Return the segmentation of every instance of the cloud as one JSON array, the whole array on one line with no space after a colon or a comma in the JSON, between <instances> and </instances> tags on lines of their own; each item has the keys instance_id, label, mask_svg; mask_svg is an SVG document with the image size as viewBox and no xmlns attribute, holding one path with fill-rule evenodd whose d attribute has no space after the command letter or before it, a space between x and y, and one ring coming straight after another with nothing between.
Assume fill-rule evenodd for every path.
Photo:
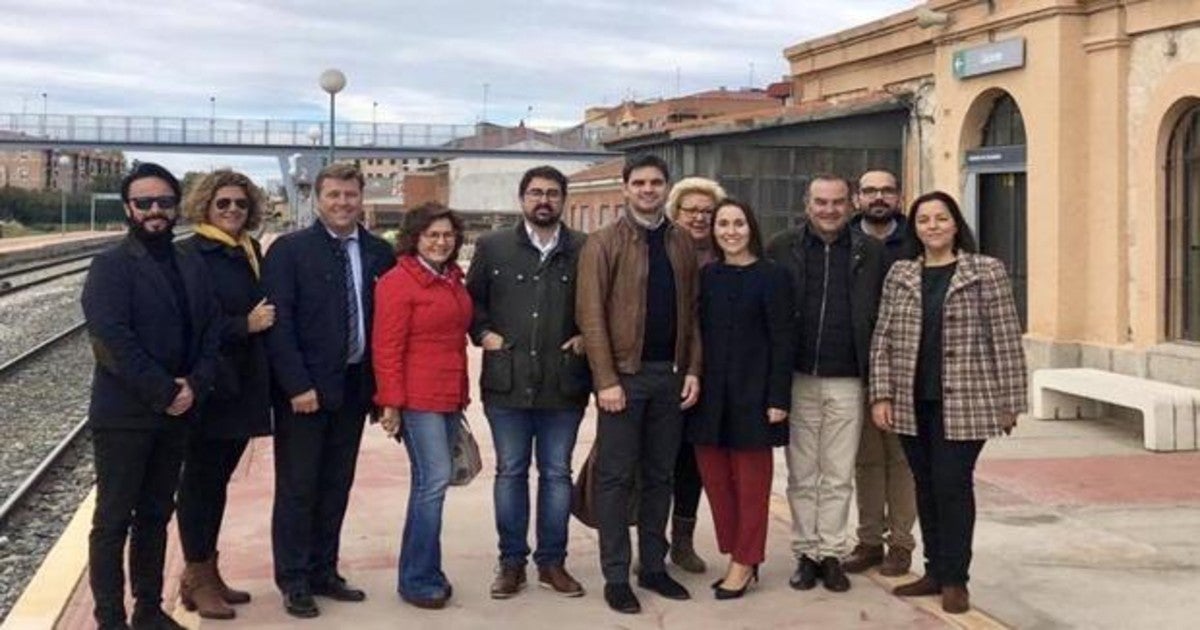
<instances>
[{"instance_id":1,"label":"cloud","mask_svg":"<svg viewBox=\"0 0 1200 630\"><path fill-rule=\"evenodd\" d=\"M208 117L212 109L221 118L325 120L329 101L315 80L326 67L340 67L349 79L338 99L340 116L363 121L472 124L483 115L486 83L488 120L511 124L531 114L534 122L573 123L593 104L615 104L626 97L651 98L726 86L765 85L788 72L781 51L789 45L915 6L916 0L857 0L848 3L817 0L661 0L652 3L627 0L426 1L366 0L330 3L326 0L233 0L136 2L132 0L45 0L7 4L0 30L0 112L60 113Z\"/></svg>"}]
</instances>

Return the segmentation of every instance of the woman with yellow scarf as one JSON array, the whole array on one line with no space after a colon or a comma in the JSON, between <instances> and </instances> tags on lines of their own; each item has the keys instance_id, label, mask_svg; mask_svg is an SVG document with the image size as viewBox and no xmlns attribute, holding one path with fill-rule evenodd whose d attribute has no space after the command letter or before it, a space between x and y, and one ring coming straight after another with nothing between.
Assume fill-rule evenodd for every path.
<instances>
[{"instance_id":1,"label":"woman with yellow scarf","mask_svg":"<svg viewBox=\"0 0 1200 630\"><path fill-rule=\"evenodd\" d=\"M192 427L178 493L178 524L186 565L180 588L183 606L208 619L232 619L236 613L229 605L249 602L250 594L228 588L217 567L217 542L226 502L226 487L251 437L271 433L268 360L262 335L275 321L275 307L266 302L259 280L262 256L259 244L249 233L262 223L264 196L247 176L224 168L202 177L185 195L182 215L193 223L195 234L180 245L197 253L206 264L221 312L221 351L214 387L201 407L200 422Z\"/></svg>"}]
</instances>

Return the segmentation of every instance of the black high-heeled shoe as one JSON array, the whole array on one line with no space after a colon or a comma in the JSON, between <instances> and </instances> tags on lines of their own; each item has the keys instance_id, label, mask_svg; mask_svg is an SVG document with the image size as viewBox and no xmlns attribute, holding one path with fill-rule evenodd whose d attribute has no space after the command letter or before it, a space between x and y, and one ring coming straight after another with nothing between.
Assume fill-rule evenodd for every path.
<instances>
[{"instance_id":1,"label":"black high-heeled shoe","mask_svg":"<svg viewBox=\"0 0 1200 630\"><path fill-rule=\"evenodd\" d=\"M721 586L723 579L714 583L713 587L715 599L720 600L725 600L741 598L746 592L751 584L759 581L758 570L757 564L752 567L751 574L740 589L726 589Z\"/></svg>"}]
</instances>

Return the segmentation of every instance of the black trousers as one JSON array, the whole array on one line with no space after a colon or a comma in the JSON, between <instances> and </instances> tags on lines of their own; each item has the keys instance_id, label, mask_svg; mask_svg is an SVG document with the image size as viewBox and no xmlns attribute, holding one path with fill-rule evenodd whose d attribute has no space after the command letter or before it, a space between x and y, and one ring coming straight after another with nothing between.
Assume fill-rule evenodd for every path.
<instances>
[{"instance_id":1,"label":"black trousers","mask_svg":"<svg viewBox=\"0 0 1200 630\"><path fill-rule=\"evenodd\" d=\"M628 583L631 552L629 528L627 520L630 494L634 491L635 474L640 472L637 523L640 564L645 572L664 572L664 559L668 549L665 532L672 496L672 479L682 434L682 419L679 407L682 378L669 363L646 363L638 374L629 376L622 375L620 380L626 396L626 409L618 415L600 411L597 432L596 490L595 507L597 512L602 572L607 583Z\"/></svg>"},{"instance_id":2,"label":"black trousers","mask_svg":"<svg viewBox=\"0 0 1200 630\"><path fill-rule=\"evenodd\" d=\"M179 481L180 468L186 446L187 420L168 418L164 430L92 429L96 481L96 503L89 539L89 580L95 605L94 614L99 623L125 621L124 596L125 575L123 569L125 542L129 539L129 570L131 590L138 607L155 608L161 605L167 528L174 506L173 498Z\"/></svg>"},{"instance_id":3,"label":"black trousers","mask_svg":"<svg viewBox=\"0 0 1200 630\"><path fill-rule=\"evenodd\" d=\"M272 517L272 543L276 584L283 593L308 592L312 586L336 577L341 530L355 473L358 453L363 432L366 402L349 398L339 411L320 410L312 414L293 414L287 402L277 408L274 437L275 495ZM346 393L361 391L361 367L351 366L347 371Z\"/></svg>"},{"instance_id":4,"label":"black trousers","mask_svg":"<svg viewBox=\"0 0 1200 630\"><path fill-rule=\"evenodd\" d=\"M697 514L702 491L702 483L694 448L691 444L681 443L675 463L673 493L674 505L672 513L674 517L679 518L695 519Z\"/></svg>"},{"instance_id":5,"label":"black trousers","mask_svg":"<svg viewBox=\"0 0 1200 630\"><path fill-rule=\"evenodd\" d=\"M985 443L983 440L963 441L945 439L943 408L941 401L921 402L916 405L918 436L900 435L901 442L914 477L919 521L922 534L927 574L943 585L965 585L968 580L976 513L973 479L975 465Z\"/></svg>"},{"instance_id":6,"label":"black trousers","mask_svg":"<svg viewBox=\"0 0 1200 630\"><path fill-rule=\"evenodd\" d=\"M190 563L200 563L212 559L215 555L227 499L227 485L247 446L249 439L208 439L196 434L189 439L177 498L178 508L177 522L185 560Z\"/></svg>"}]
</instances>

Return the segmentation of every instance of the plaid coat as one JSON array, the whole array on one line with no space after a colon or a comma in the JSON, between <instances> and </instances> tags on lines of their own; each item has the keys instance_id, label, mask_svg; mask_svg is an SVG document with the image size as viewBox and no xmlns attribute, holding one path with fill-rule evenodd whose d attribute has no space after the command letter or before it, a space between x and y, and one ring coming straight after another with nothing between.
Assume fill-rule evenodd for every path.
<instances>
[{"instance_id":1,"label":"plaid coat","mask_svg":"<svg viewBox=\"0 0 1200 630\"><path fill-rule=\"evenodd\" d=\"M943 399L946 440L982 440L1002 433L1001 416L1027 410L1027 383L1021 331L1011 286L1002 262L987 256L962 253L950 283L943 308ZM921 260L900 260L892 266L885 280L878 319L872 339L870 358L869 401L892 400L895 433L917 435L914 407L915 380L922 321Z\"/></svg>"}]
</instances>

